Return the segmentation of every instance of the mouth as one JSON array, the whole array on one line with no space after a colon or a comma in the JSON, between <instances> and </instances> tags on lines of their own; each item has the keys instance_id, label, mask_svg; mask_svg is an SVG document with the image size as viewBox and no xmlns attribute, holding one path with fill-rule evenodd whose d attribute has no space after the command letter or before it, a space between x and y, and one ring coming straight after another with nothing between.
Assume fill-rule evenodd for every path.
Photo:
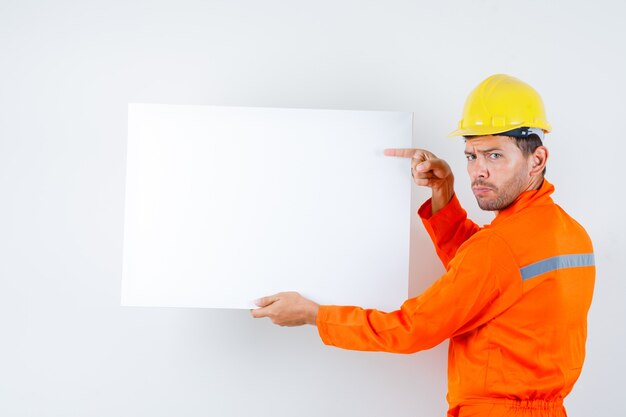
<instances>
[{"instance_id":1,"label":"mouth","mask_svg":"<svg viewBox=\"0 0 626 417\"><path fill-rule=\"evenodd\" d=\"M483 195L488 193L488 192L492 191L492 189L488 187L480 186L476 186L478 187L472 187L473 192L475 196Z\"/></svg>"}]
</instances>

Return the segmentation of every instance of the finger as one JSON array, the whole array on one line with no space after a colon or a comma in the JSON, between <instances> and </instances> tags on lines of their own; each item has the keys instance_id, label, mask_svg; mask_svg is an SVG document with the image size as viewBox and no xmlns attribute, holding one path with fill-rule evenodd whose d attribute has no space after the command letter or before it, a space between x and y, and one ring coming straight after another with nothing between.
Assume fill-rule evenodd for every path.
<instances>
[{"instance_id":1,"label":"finger","mask_svg":"<svg viewBox=\"0 0 626 417\"><path fill-rule=\"evenodd\" d=\"M251 315L255 318L263 318L268 316L268 309L266 308L259 308L257 309L252 309L251 311Z\"/></svg>"},{"instance_id":2,"label":"finger","mask_svg":"<svg viewBox=\"0 0 626 417\"><path fill-rule=\"evenodd\" d=\"M411 165L411 166L412 171L417 169L415 168L424 160L416 158L412 158Z\"/></svg>"},{"instance_id":3,"label":"finger","mask_svg":"<svg viewBox=\"0 0 626 417\"><path fill-rule=\"evenodd\" d=\"M279 298L277 294L270 296L268 296L255 300L254 304L260 307L265 307L277 301L278 301Z\"/></svg>"},{"instance_id":4,"label":"finger","mask_svg":"<svg viewBox=\"0 0 626 417\"><path fill-rule=\"evenodd\" d=\"M412 168L413 176L415 178L417 174L417 177L421 177L426 173L430 173L429 166L423 162L415 161Z\"/></svg>"},{"instance_id":5,"label":"finger","mask_svg":"<svg viewBox=\"0 0 626 417\"><path fill-rule=\"evenodd\" d=\"M432 183L432 179L430 178L417 178L419 179L415 179L415 181L416 185L421 186L427 187L431 187Z\"/></svg>"},{"instance_id":6,"label":"finger","mask_svg":"<svg viewBox=\"0 0 626 417\"><path fill-rule=\"evenodd\" d=\"M387 156L391 156L408 158L412 158L415 154L417 150L418 149L385 149L384 151L384 155Z\"/></svg>"},{"instance_id":7,"label":"finger","mask_svg":"<svg viewBox=\"0 0 626 417\"><path fill-rule=\"evenodd\" d=\"M427 182L432 185L432 182L430 181L441 180L432 174L433 173L428 172L426 173L416 173L413 178L417 185L428 185L424 183Z\"/></svg>"}]
</instances>

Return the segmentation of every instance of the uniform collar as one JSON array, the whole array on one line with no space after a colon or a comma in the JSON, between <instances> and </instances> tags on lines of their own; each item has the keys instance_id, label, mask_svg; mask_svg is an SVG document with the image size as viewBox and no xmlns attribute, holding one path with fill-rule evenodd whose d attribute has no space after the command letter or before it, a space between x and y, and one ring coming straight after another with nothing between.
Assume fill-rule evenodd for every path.
<instances>
[{"instance_id":1,"label":"uniform collar","mask_svg":"<svg viewBox=\"0 0 626 417\"><path fill-rule=\"evenodd\" d=\"M555 190L554 186L544 178L544 179L539 189L526 191L519 195L517 199L510 205L503 210L499 212L491 224L494 225L508 218L522 210L528 207L549 204L553 204L553 201L550 196Z\"/></svg>"}]
</instances>

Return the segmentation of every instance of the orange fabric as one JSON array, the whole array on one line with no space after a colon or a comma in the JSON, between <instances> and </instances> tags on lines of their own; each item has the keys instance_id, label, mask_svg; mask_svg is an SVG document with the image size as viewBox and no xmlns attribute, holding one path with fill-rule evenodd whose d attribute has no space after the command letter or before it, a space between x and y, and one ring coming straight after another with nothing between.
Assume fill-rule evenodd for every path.
<instances>
[{"instance_id":1,"label":"orange fabric","mask_svg":"<svg viewBox=\"0 0 626 417\"><path fill-rule=\"evenodd\" d=\"M347 306L321 306L317 318L318 331L324 343L347 349L411 353L430 348L449 338L448 388L449 416L463 415L463 409L486 399L518 401L561 401L571 390L580 373L585 354L586 320L592 297L596 267L564 264L550 268L554 259L584 256L593 259L592 243L584 229L551 200L553 186L545 180L540 189L523 193L513 204L499 213L491 224L482 228L468 220L456 197L443 209L431 217L430 200L418 210L447 272L420 295L404 302L399 310L390 312ZM548 265L548 271L537 273L536 265Z\"/></svg>"}]
</instances>

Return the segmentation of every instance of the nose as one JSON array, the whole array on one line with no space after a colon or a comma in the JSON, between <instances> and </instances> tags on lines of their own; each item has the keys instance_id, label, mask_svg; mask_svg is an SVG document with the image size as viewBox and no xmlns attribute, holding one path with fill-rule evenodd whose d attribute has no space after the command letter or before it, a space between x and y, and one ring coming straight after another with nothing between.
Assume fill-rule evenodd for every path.
<instances>
[{"instance_id":1,"label":"nose","mask_svg":"<svg viewBox=\"0 0 626 417\"><path fill-rule=\"evenodd\" d=\"M471 180L481 179L485 179L489 177L489 173L486 160L483 155L478 155L474 161L470 164L468 164L468 169L470 176Z\"/></svg>"}]
</instances>

